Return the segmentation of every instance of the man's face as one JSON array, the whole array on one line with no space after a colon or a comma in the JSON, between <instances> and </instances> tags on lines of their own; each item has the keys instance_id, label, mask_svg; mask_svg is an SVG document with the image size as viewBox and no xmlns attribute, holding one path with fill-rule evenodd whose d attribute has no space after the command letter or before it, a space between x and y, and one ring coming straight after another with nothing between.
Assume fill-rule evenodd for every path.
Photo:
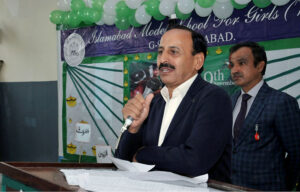
<instances>
[{"instance_id":1,"label":"man's face","mask_svg":"<svg viewBox=\"0 0 300 192\"><path fill-rule=\"evenodd\" d=\"M255 68L254 63L254 57L250 48L246 47L242 47L230 55L229 60L229 67L231 70L231 76L236 85L240 86L245 92L247 92L259 82L262 78L261 72L265 64L263 61L259 63Z\"/></svg>"},{"instance_id":2,"label":"man's face","mask_svg":"<svg viewBox=\"0 0 300 192\"><path fill-rule=\"evenodd\" d=\"M168 31L162 36L158 50L157 63L158 68L160 77L164 84L169 88L174 89L181 84L196 74L198 70L202 67L204 60L203 54L192 55L193 47L192 37L190 32L185 30L179 29L173 29ZM201 57L201 59L198 58Z\"/></svg>"}]
</instances>

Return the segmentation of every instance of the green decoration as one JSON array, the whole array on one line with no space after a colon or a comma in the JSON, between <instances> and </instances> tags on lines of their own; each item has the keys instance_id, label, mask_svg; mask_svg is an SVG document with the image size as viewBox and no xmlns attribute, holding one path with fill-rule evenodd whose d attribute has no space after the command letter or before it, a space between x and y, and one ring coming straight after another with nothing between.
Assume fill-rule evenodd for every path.
<instances>
[{"instance_id":1,"label":"green decoration","mask_svg":"<svg viewBox=\"0 0 300 192\"><path fill-rule=\"evenodd\" d=\"M103 12L103 6L106 0L92 0L92 8L93 8L97 10L102 10Z\"/></svg>"},{"instance_id":2,"label":"green decoration","mask_svg":"<svg viewBox=\"0 0 300 192\"><path fill-rule=\"evenodd\" d=\"M125 30L129 28L130 24L127 18L128 17L117 17L115 21L115 24L117 28L121 30Z\"/></svg>"},{"instance_id":3,"label":"green decoration","mask_svg":"<svg viewBox=\"0 0 300 192\"><path fill-rule=\"evenodd\" d=\"M176 4L175 11L177 18L182 19L180 20L184 20L190 17L191 15L191 13L187 14L184 14L180 12L177 5Z\"/></svg>"},{"instance_id":4,"label":"green decoration","mask_svg":"<svg viewBox=\"0 0 300 192\"><path fill-rule=\"evenodd\" d=\"M152 17L156 20L161 21L165 19L167 17L165 16L160 13L157 14Z\"/></svg>"},{"instance_id":5,"label":"green decoration","mask_svg":"<svg viewBox=\"0 0 300 192\"><path fill-rule=\"evenodd\" d=\"M93 23L95 23L101 20L103 11L98 10L91 8L90 10L89 19L88 17L89 21L91 21Z\"/></svg>"},{"instance_id":6,"label":"green decoration","mask_svg":"<svg viewBox=\"0 0 300 192\"><path fill-rule=\"evenodd\" d=\"M79 26L79 25L81 21L76 12L70 12L69 14L68 12L68 17L70 17L66 20L69 20L66 22L68 22L67 24L71 27L75 27Z\"/></svg>"},{"instance_id":7,"label":"green decoration","mask_svg":"<svg viewBox=\"0 0 300 192\"><path fill-rule=\"evenodd\" d=\"M135 18L135 14L136 10L134 10L134 11L130 13L129 18L130 19L128 19L130 24L134 27L138 27L143 26L137 22Z\"/></svg>"},{"instance_id":8,"label":"green decoration","mask_svg":"<svg viewBox=\"0 0 300 192\"><path fill-rule=\"evenodd\" d=\"M116 16L117 18L126 17L128 18L129 15L132 10L132 9L129 8L124 1L119 1L116 5L115 9L116 11Z\"/></svg>"},{"instance_id":9,"label":"green decoration","mask_svg":"<svg viewBox=\"0 0 300 192\"><path fill-rule=\"evenodd\" d=\"M212 7L216 0L197 0L197 4L198 3L200 7L207 8Z\"/></svg>"},{"instance_id":10,"label":"green decoration","mask_svg":"<svg viewBox=\"0 0 300 192\"><path fill-rule=\"evenodd\" d=\"M160 1L158 0L149 0L145 2L144 3L146 12L150 15L153 16L157 14L158 13L160 13L159 8Z\"/></svg>"},{"instance_id":11,"label":"green decoration","mask_svg":"<svg viewBox=\"0 0 300 192\"><path fill-rule=\"evenodd\" d=\"M160 0L149 0L144 2L146 12L150 15L155 19L160 21L164 19L165 19L166 16L162 15L159 10L159 8Z\"/></svg>"},{"instance_id":12,"label":"green decoration","mask_svg":"<svg viewBox=\"0 0 300 192\"><path fill-rule=\"evenodd\" d=\"M268 7L271 3L271 1L269 0L253 0L253 2L257 7L262 8Z\"/></svg>"},{"instance_id":13,"label":"green decoration","mask_svg":"<svg viewBox=\"0 0 300 192\"><path fill-rule=\"evenodd\" d=\"M88 25L93 23L92 18L91 14L92 16L92 8L84 8L82 14L82 18L81 18L84 23L88 24Z\"/></svg>"},{"instance_id":14,"label":"green decoration","mask_svg":"<svg viewBox=\"0 0 300 192\"><path fill-rule=\"evenodd\" d=\"M245 8L248 4L249 3L245 4L239 4L234 1L236 0L231 0L231 2L234 8L237 9L241 9Z\"/></svg>"},{"instance_id":15,"label":"green decoration","mask_svg":"<svg viewBox=\"0 0 300 192\"><path fill-rule=\"evenodd\" d=\"M74 11L81 10L85 8L85 4L83 0L71 0L71 5L70 6L72 11Z\"/></svg>"},{"instance_id":16,"label":"green decoration","mask_svg":"<svg viewBox=\"0 0 300 192\"><path fill-rule=\"evenodd\" d=\"M64 18L64 14L65 14L63 11L59 10L55 10L51 12L49 16L50 21L54 24L62 24Z\"/></svg>"}]
</instances>

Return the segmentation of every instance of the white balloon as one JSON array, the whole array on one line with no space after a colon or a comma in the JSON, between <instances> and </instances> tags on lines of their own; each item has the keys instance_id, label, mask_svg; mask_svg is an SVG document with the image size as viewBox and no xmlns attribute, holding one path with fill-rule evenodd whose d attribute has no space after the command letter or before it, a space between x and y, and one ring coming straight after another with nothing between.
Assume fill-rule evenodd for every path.
<instances>
[{"instance_id":1,"label":"white balloon","mask_svg":"<svg viewBox=\"0 0 300 192\"><path fill-rule=\"evenodd\" d=\"M70 6L71 0L60 0L57 2L57 6L59 10L66 11L70 11Z\"/></svg>"},{"instance_id":2,"label":"white balloon","mask_svg":"<svg viewBox=\"0 0 300 192\"><path fill-rule=\"evenodd\" d=\"M290 0L271 0L271 1L274 5L281 6L282 6L288 3Z\"/></svg>"},{"instance_id":3,"label":"white balloon","mask_svg":"<svg viewBox=\"0 0 300 192\"><path fill-rule=\"evenodd\" d=\"M198 15L201 17L206 17L211 14L212 10L212 7L206 8L204 8L198 5L200 4L196 3L195 6L195 11L197 14Z\"/></svg>"},{"instance_id":4,"label":"white balloon","mask_svg":"<svg viewBox=\"0 0 300 192\"><path fill-rule=\"evenodd\" d=\"M109 25L113 25L115 20L115 15L109 15L105 13L103 13L102 20L105 24Z\"/></svg>"},{"instance_id":5,"label":"white balloon","mask_svg":"<svg viewBox=\"0 0 300 192\"><path fill-rule=\"evenodd\" d=\"M242 5L247 4L252 0L234 0L237 4L241 4Z\"/></svg>"},{"instance_id":6,"label":"white balloon","mask_svg":"<svg viewBox=\"0 0 300 192\"><path fill-rule=\"evenodd\" d=\"M173 0L161 0L159 7L159 10L162 15L166 16L170 16L170 15L175 13L175 8L177 1Z\"/></svg>"},{"instance_id":7,"label":"white balloon","mask_svg":"<svg viewBox=\"0 0 300 192\"><path fill-rule=\"evenodd\" d=\"M194 0L178 0L177 4L178 8L179 11L184 14L188 14L192 12L195 6L195 4Z\"/></svg>"},{"instance_id":8,"label":"white balloon","mask_svg":"<svg viewBox=\"0 0 300 192\"><path fill-rule=\"evenodd\" d=\"M116 5L119 1L120 0L106 0L104 4L103 3L103 7L104 13L105 13L109 15L116 15L116 13L115 9Z\"/></svg>"},{"instance_id":9,"label":"white balloon","mask_svg":"<svg viewBox=\"0 0 300 192\"><path fill-rule=\"evenodd\" d=\"M216 17L220 18L221 19L225 19L229 17L230 17L233 12L234 9L230 1L231 0L227 0L227 2L221 2L223 3L219 2L214 4L212 10L213 8L213 11Z\"/></svg>"},{"instance_id":10,"label":"white balloon","mask_svg":"<svg viewBox=\"0 0 300 192\"><path fill-rule=\"evenodd\" d=\"M96 21L96 25L103 25L104 23L103 19L99 20L97 23Z\"/></svg>"},{"instance_id":11,"label":"white balloon","mask_svg":"<svg viewBox=\"0 0 300 192\"><path fill-rule=\"evenodd\" d=\"M142 3L143 2L145 1L143 0L125 0L126 5L130 8L133 9L137 9Z\"/></svg>"},{"instance_id":12,"label":"white balloon","mask_svg":"<svg viewBox=\"0 0 300 192\"><path fill-rule=\"evenodd\" d=\"M138 23L144 25L148 23L151 19L152 17L147 13L145 9L145 5L143 5L138 8L137 9L135 13L135 18Z\"/></svg>"}]
</instances>

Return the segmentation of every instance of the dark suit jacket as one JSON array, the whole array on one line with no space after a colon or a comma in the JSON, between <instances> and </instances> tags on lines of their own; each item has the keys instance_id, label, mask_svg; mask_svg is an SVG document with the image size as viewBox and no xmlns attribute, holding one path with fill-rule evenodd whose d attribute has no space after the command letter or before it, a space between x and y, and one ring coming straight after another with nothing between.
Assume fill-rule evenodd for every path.
<instances>
[{"instance_id":1,"label":"dark suit jacket","mask_svg":"<svg viewBox=\"0 0 300 192\"><path fill-rule=\"evenodd\" d=\"M298 103L293 97L269 87L265 82L257 94L253 103L241 129L238 140L233 147L232 162L232 180L233 184L239 185L261 190L288 190L295 181L299 174L300 160L300 116ZM260 138L257 142L254 137L256 132L254 127L258 124L258 133ZM233 107L234 106L240 93L239 92L232 96ZM286 151L288 154L288 158L285 158Z\"/></svg>"},{"instance_id":2,"label":"dark suit jacket","mask_svg":"<svg viewBox=\"0 0 300 192\"><path fill-rule=\"evenodd\" d=\"M150 108L149 116L138 133L132 134L126 131L123 135L119 144L119 148L116 152L117 157L131 161L135 153L137 152L136 158L138 162L155 165L155 169L169 171L190 176L197 176L208 173L210 178L230 182L231 147L232 133L231 135L232 117L232 108L230 99L226 92L222 89L205 81L198 75L180 104L170 124L163 143L161 147L157 146L165 106L165 102L160 94L156 95L152 101Z\"/></svg>"}]
</instances>

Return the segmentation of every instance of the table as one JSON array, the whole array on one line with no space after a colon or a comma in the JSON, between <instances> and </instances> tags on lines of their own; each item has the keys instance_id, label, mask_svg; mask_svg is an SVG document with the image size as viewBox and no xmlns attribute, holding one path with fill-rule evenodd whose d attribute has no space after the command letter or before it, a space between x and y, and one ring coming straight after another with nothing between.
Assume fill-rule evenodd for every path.
<instances>
[{"instance_id":1,"label":"table","mask_svg":"<svg viewBox=\"0 0 300 192\"><path fill-rule=\"evenodd\" d=\"M58 170L65 169L69 168L74 169L78 168L83 169L116 169L116 167L112 164L81 163L56 163L22 162L0 162L0 177L1 191L14 191L19 190L26 191L78 191L80 190L79 186L72 186L68 185L63 173ZM226 183L213 180L208 180L208 187L225 191L251 191L251 189L233 185Z\"/></svg>"}]
</instances>

